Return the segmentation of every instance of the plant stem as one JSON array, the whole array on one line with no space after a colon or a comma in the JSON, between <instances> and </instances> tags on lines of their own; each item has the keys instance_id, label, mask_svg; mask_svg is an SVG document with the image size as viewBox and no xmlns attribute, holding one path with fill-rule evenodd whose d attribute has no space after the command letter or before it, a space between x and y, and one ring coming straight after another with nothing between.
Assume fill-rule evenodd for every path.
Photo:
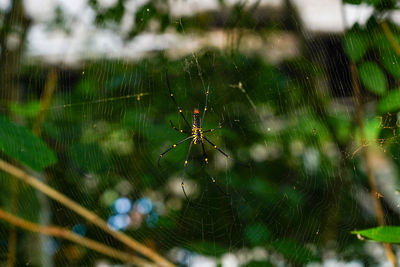
<instances>
[{"instance_id":1,"label":"plant stem","mask_svg":"<svg viewBox=\"0 0 400 267\"><path fill-rule=\"evenodd\" d=\"M360 133L361 144L362 150L362 156L365 162L366 172L367 177L370 188L371 199L373 199L378 222L379 226L384 226L385 224L384 215L381 203L378 196L379 196L376 185L373 172L372 165L372 160L368 151L368 148L366 144L366 138L364 126L363 121L363 113L359 81L357 67L355 63L351 61L350 65L352 81L354 92L354 99L356 106L356 119ZM387 257L394 267L396 266L396 258L393 251L391 245L387 243L383 243Z\"/></svg>"},{"instance_id":2,"label":"plant stem","mask_svg":"<svg viewBox=\"0 0 400 267\"><path fill-rule=\"evenodd\" d=\"M50 104L51 102L52 96L56 87L58 79L58 74L57 69L53 67L49 72L40 101L40 109L33 126L33 132L38 136L42 135L41 134L41 126L45 118L46 114L49 109Z\"/></svg>"},{"instance_id":3,"label":"plant stem","mask_svg":"<svg viewBox=\"0 0 400 267\"><path fill-rule=\"evenodd\" d=\"M22 219L4 211L0 208L0 218L5 221L13 225L32 232L39 233L46 235L53 236L53 237L66 239L108 256L118 259L124 262L127 262L135 264L139 266L154 266L154 265L141 258L132 255L128 253L123 252L100 243L72 232L69 230L58 227L42 226Z\"/></svg>"},{"instance_id":4,"label":"plant stem","mask_svg":"<svg viewBox=\"0 0 400 267\"><path fill-rule=\"evenodd\" d=\"M174 266L173 264L153 250L147 247L123 233L110 228L105 221L95 214L59 192L35 178L19 168L0 159L0 169L1 169L24 182L32 186L46 195L62 204L83 217L129 247L135 251L152 260L160 266Z\"/></svg>"},{"instance_id":5,"label":"plant stem","mask_svg":"<svg viewBox=\"0 0 400 267\"><path fill-rule=\"evenodd\" d=\"M48 72L47 77L40 100L40 109L34 121L32 129L33 133L40 137L42 130L42 125L48 112L52 97L57 85L58 79L58 72L56 67L52 67ZM40 221L39 221L41 225L46 225L50 224L51 218L51 211L49 199L45 195L38 191L38 197L40 204ZM51 267L55 266L54 265L53 257L50 254L46 253L44 249L46 242L48 242L49 237L41 235L43 236L40 236L39 245L34 248L38 250L41 255L40 259L41 265L45 265ZM46 181L46 174L44 173L42 174L36 173L33 174L36 178L42 181Z\"/></svg>"},{"instance_id":6,"label":"plant stem","mask_svg":"<svg viewBox=\"0 0 400 267\"><path fill-rule=\"evenodd\" d=\"M10 229L8 241L8 250L7 263L7 267L11 267L15 266L16 262L17 240L17 234L16 230L14 226L13 225ZM14 214L18 212L18 205L19 181L17 180L12 180L11 183L11 210Z\"/></svg>"}]
</instances>

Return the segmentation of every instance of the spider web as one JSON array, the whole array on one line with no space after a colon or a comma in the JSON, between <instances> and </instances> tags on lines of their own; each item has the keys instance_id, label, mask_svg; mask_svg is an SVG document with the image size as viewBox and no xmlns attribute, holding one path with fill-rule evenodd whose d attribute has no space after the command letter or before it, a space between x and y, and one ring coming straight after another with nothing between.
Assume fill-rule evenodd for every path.
<instances>
[{"instance_id":1,"label":"spider web","mask_svg":"<svg viewBox=\"0 0 400 267\"><path fill-rule=\"evenodd\" d=\"M355 111L349 77L342 73L343 65L329 60L334 53L346 60L336 35L309 42L301 53L277 62L253 51L266 48L244 49L235 46L240 37L236 30L227 26L222 28L231 43L222 49L207 46L184 55L175 56L173 47L156 52L133 63L120 59L106 59L83 64L76 69L58 69L58 86L52 97L42 128L43 138L57 153L59 162L36 176L106 219L110 227L123 231L179 265L200 266L225 266L250 265L297 266L344 261L356 264L384 262L384 253L378 245L369 243L365 245L348 233L356 228L373 225L375 212L365 179L365 165L360 152L366 147L375 152L375 162L379 161L388 168L376 168L377 184L385 203L385 212L396 214L389 219L396 221L399 199L394 188L399 188L396 178L398 154L398 118L392 114L376 116L367 103L378 100L365 92L367 141L361 145L358 131L351 131ZM68 209L36 192L19 185L24 198L13 204L2 199L1 204L14 206L24 219L61 226L114 247L125 249L119 243ZM181 188L181 177L189 141L166 153L161 160L161 169L156 165L160 153L185 137L170 127L170 119L180 130L186 127L169 96L165 75L167 69L175 98L190 123L194 108L203 109L205 101L205 91L210 88L208 108L203 129L223 127L206 136L232 158L227 159L209 145L205 145L213 175L226 195L213 184L199 145L193 146L185 179L185 188L192 205L185 198ZM42 239L43 257L39 259L29 253L21 252L20 263L39 262L47 266L90 265L102 266L115 265L116 261L67 242L49 237ZM28 129L33 126L36 114L41 111L38 104L46 80L47 66L33 60L26 65L40 66L39 73L26 71L20 103L12 104L11 111ZM178 19L180 34L187 40L198 38L183 21ZM1 232L0 254L2 259L8 258L7 229ZM283 23L277 26L284 38L293 38L290 27ZM242 38L254 38L258 35L256 25L251 33L244 31ZM12 188L9 177L3 176L1 182L5 188ZM29 241L25 249L35 251ZM37 236L27 235L30 240L36 240ZM33 115L23 111L32 109ZM5 195L12 196L10 189Z\"/></svg>"}]
</instances>

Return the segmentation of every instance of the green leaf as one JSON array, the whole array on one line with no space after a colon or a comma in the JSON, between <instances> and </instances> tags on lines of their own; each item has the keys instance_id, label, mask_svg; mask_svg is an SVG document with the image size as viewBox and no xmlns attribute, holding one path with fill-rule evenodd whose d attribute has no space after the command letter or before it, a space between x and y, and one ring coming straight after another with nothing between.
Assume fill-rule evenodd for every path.
<instances>
[{"instance_id":1,"label":"green leaf","mask_svg":"<svg viewBox=\"0 0 400 267\"><path fill-rule=\"evenodd\" d=\"M378 65L376 63L367 61L367 62L362 63L359 67L359 74L361 81L363 84L369 91L378 95L380 95L384 94L387 88L387 83L385 75Z\"/></svg>"},{"instance_id":2,"label":"green leaf","mask_svg":"<svg viewBox=\"0 0 400 267\"><path fill-rule=\"evenodd\" d=\"M377 110L382 113L395 111L399 109L400 109L400 88L398 88L388 92L382 99L380 99L377 105Z\"/></svg>"},{"instance_id":3,"label":"green leaf","mask_svg":"<svg viewBox=\"0 0 400 267\"><path fill-rule=\"evenodd\" d=\"M76 86L76 90L85 98L93 97L95 96L97 91L96 92L97 87L96 82L95 84L94 79L88 78L84 79L81 79Z\"/></svg>"},{"instance_id":4,"label":"green leaf","mask_svg":"<svg viewBox=\"0 0 400 267\"><path fill-rule=\"evenodd\" d=\"M352 123L350 118L347 113L343 112L332 115L329 119L332 124L332 125L336 125L335 129L337 137L341 143L345 144L349 140L351 131Z\"/></svg>"},{"instance_id":5,"label":"green leaf","mask_svg":"<svg viewBox=\"0 0 400 267\"><path fill-rule=\"evenodd\" d=\"M245 236L248 241L252 246L256 246L264 244L269 240L270 236L270 232L266 226L262 224L252 224L248 226L247 226L245 230Z\"/></svg>"},{"instance_id":6,"label":"green leaf","mask_svg":"<svg viewBox=\"0 0 400 267\"><path fill-rule=\"evenodd\" d=\"M275 250L280 253L286 258L293 261L298 262L296 263L306 264L307 262L314 261L318 260L318 259L313 253L313 252L302 244L294 241L288 240L281 240L274 242L272 245Z\"/></svg>"},{"instance_id":7,"label":"green leaf","mask_svg":"<svg viewBox=\"0 0 400 267\"><path fill-rule=\"evenodd\" d=\"M391 52L387 52L382 55L382 62L387 71L391 74L397 78L400 78L400 56L397 56L395 53Z\"/></svg>"},{"instance_id":8,"label":"green leaf","mask_svg":"<svg viewBox=\"0 0 400 267\"><path fill-rule=\"evenodd\" d=\"M188 249L189 249L200 254L214 256L220 256L230 250L223 245L215 242L202 241L204 242L196 242L192 243Z\"/></svg>"},{"instance_id":9,"label":"green leaf","mask_svg":"<svg viewBox=\"0 0 400 267\"><path fill-rule=\"evenodd\" d=\"M5 173L0 173L0 186L1 190L0 199L0 207L5 210L13 213L17 212L18 216L24 219L28 220L32 222L39 222L39 213L36 211L40 210L40 204L38 199L38 195L36 189L21 182L14 180L18 183L16 184L18 193L19 194L15 195L12 189L12 183L9 175ZM16 211L13 205L18 204L18 208Z\"/></svg>"},{"instance_id":10,"label":"green leaf","mask_svg":"<svg viewBox=\"0 0 400 267\"><path fill-rule=\"evenodd\" d=\"M373 47L379 51L384 52L392 52L393 49L392 46L388 40L384 33L382 33L376 32L372 38L371 42ZM395 35L395 39L397 39L396 37Z\"/></svg>"},{"instance_id":11,"label":"green leaf","mask_svg":"<svg viewBox=\"0 0 400 267\"><path fill-rule=\"evenodd\" d=\"M79 166L82 170L90 172L94 172L96 173L105 171L109 169L110 162L107 157L96 143L89 144L75 144L70 147L69 151L69 155L72 161Z\"/></svg>"},{"instance_id":12,"label":"green leaf","mask_svg":"<svg viewBox=\"0 0 400 267\"><path fill-rule=\"evenodd\" d=\"M364 119L365 136L366 140L366 141L370 141L372 142L378 138L381 130L381 122L380 118L375 117L373 118L368 118ZM359 137L358 140L361 140Z\"/></svg>"},{"instance_id":13,"label":"green leaf","mask_svg":"<svg viewBox=\"0 0 400 267\"><path fill-rule=\"evenodd\" d=\"M362 32L358 30L354 30L347 33L344 39L344 50L351 60L356 61L360 60L364 55L368 47L369 43L368 37Z\"/></svg>"},{"instance_id":14,"label":"green leaf","mask_svg":"<svg viewBox=\"0 0 400 267\"><path fill-rule=\"evenodd\" d=\"M35 100L36 101L31 101L25 104L13 103L11 103L9 107L10 107L11 112L17 115L27 118L35 118L39 112L40 108L40 102Z\"/></svg>"},{"instance_id":15,"label":"green leaf","mask_svg":"<svg viewBox=\"0 0 400 267\"><path fill-rule=\"evenodd\" d=\"M29 130L12 122L7 118L0 115L0 151L12 158L26 165L35 170L39 171L48 166L55 163L57 160L54 151L47 147L46 144Z\"/></svg>"},{"instance_id":16,"label":"green leaf","mask_svg":"<svg viewBox=\"0 0 400 267\"><path fill-rule=\"evenodd\" d=\"M19 183L18 190L18 213L20 217L30 221L33 222L39 222L39 213L36 211L39 211L41 206L38 197L38 195L35 189L30 186L26 186L25 184ZM11 202L10 205L12 205ZM12 209L9 210L12 211Z\"/></svg>"},{"instance_id":17,"label":"green leaf","mask_svg":"<svg viewBox=\"0 0 400 267\"><path fill-rule=\"evenodd\" d=\"M379 242L392 243L400 243L400 227L398 226L381 226L383 227L379 227L362 230L357 230L352 232L352 234L358 234L362 236Z\"/></svg>"}]
</instances>

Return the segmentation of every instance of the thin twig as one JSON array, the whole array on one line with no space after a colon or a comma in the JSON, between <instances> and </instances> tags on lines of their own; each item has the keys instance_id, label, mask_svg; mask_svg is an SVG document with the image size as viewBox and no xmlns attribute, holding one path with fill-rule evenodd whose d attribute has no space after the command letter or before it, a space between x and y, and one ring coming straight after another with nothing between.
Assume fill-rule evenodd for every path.
<instances>
[{"instance_id":1,"label":"thin twig","mask_svg":"<svg viewBox=\"0 0 400 267\"><path fill-rule=\"evenodd\" d=\"M362 156L364 159L366 168L366 172L370 189L370 194L374 202L375 209L377 217L378 223L381 227L385 225L384 215L381 203L379 199L379 193L376 186L373 172L372 167L372 160L369 152L368 151L368 146L366 146L366 138L364 126L363 121L363 114L361 96L357 67L355 63L351 62L350 68L351 70L352 82L354 90L354 99L356 106L356 118L360 133L361 144L362 150ZM387 243L383 243L387 257L394 267L396 266L396 257L393 252L391 245Z\"/></svg>"},{"instance_id":2,"label":"thin twig","mask_svg":"<svg viewBox=\"0 0 400 267\"><path fill-rule=\"evenodd\" d=\"M16 262L17 242L17 234L16 230L14 226L13 225L10 229L8 241L8 250L7 263L7 267L14 267ZM18 205L19 183L21 183L17 180L12 180L11 183L11 210L14 214L18 212Z\"/></svg>"},{"instance_id":3,"label":"thin twig","mask_svg":"<svg viewBox=\"0 0 400 267\"><path fill-rule=\"evenodd\" d=\"M397 42L389 26L386 21L382 21L380 24L386 37L391 45L393 49L397 55L400 55L400 46Z\"/></svg>"},{"instance_id":4,"label":"thin twig","mask_svg":"<svg viewBox=\"0 0 400 267\"><path fill-rule=\"evenodd\" d=\"M47 112L49 108L51 102L52 96L56 87L58 79L58 73L56 69L57 68L53 68L49 71L48 75L44 88L43 94L42 94L40 102L40 109L33 126L33 131L36 135L40 136L41 134L41 126L45 118Z\"/></svg>"},{"instance_id":5,"label":"thin twig","mask_svg":"<svg viewBox=\"0 0 400 267\"><path fill-rule=\"evenodd\" d=\"M40 108L38 113L33 124L32 131L35 134L40 138L42 131L42 125L45 120L53 95L57 85L58 79L58 72L56 67L52 67L48 72L47 78L40 99ZM50 206L48 198L43 194L39 192L38 196L40 203L40 224L44 225L48 225L50 221ZM41 236L39 241L40 245L38 247L42 255L40 258L41 263L44 264L49 261L52 261L52 257L46 253L42 253L44 252L43 246L44 248L46 241L46 237ZM36 178L44 182L46 178L46 172L44 171L43 175L36 173L32 173ZM15 212L11 212L14 214L19 214Z\"/></svg>"},{"instance_id":6,"label":"thin twig","mask_svg":"<svg viewBox=\"0 0 400 267\"><path fill-rule=\"evenodd\" d=\"M235 84L229 86L233 88L238 88L246 97L253 109L256 111L256 106L253 101L250 97L247 92L243 86L243 84L239 81L237 85Z\"/></svg>"},{"instance_id":7,"label":"thin twig","mask_svg":"<svg viewBox=\"0 0 400 267\"><path fill-rule=\"evenodd\" d=\"M147 247L123 233L112 229L108 226L106 222L94 213L88 210L76 202L70 199L66 196L28 174L19 168L0 159L0 169L1 169L15 177L32 186L38 190L72 210L103 230L135 251L152 260L160 266L174 266L173 264L153 250Z\"/></svg>"},{"instance_id":8,"label":"thin twig","mask_svg":"<svg viewBox=\"0 0 400 267\"><path fill-rule=\"evenodd\" d=\"M0 209L0 219L6 221L12 225L32 232L38 233L68 240L108 256L122 261L132 263L139 266L155 266L143 259L118 250L105 245L101 243L82 236L72 232L72 231L58 227L50 226L42 226L25 220L15 216Z\"/></svg>"}]
</instances>

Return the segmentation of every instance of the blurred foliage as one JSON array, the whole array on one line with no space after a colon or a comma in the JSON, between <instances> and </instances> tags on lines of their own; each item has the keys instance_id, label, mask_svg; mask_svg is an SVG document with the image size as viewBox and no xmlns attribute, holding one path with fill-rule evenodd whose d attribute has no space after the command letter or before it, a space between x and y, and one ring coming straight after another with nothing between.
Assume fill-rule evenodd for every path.
<instances>
[{"instance_id":1,"label":"blurred foliage","mask_svg":"<svg viewBox=\"0 0 400 267\"><path fill-rule=\"evenodd\" d=\"M60 78L44 121L40 138L31 131L40 111L40 101L49 68L44 64L25 64L18 69L19 98L3 102L4 108L0 120L0 147L3 158L44 173L48 184L106 219L116 214L113 204L118 197L127 197L136 205L142 198L150 198L153 205L147 214L130 213L136 225L123 230L128 234L165 255L175 248L216 258L244 249L262 248L272 256L266 259L253 259L244 266L274 266L280 261L295 266L303 266L311 262L320 262L327 251L334 250L341 259L362 261L365 265L373 265L376 261L350 231L377 226L374 213L365 207L371 199L363 195L369 190L363 161L360 155L360 130L355 122L352 85L345 75L335 85L329 67L347 70L351 61L356 64L362 87L362 100L366 107L364 122L367 144L377 151L377 159L394 166L395 182L389 185L394 193L399 178L398 113L400 109L399 58L381 27L381 12L394 8L394 1L346 0L352 4L367 3L375 7L374 13L365 26L355 25L342 36L301 38L301 56L270 64L257 54L241 52L234 43L222 51L208 48L173 60L161 50L136 63L128 63L122 60L103 60L86 62L77 69L58 66ZM227 32L234 29L249 31L263 37L268 33L290 32L302 37L303 31L293 26L291 14L281 20L265 22L256 16L257 6L236 5L226 13L208 12L180 18L170 18L167 7L158 1L152 1L140 7L135 15L135 25L125 38L132 38L146 31L154 21L159 22L160 33L172 26L180 35L192 31L206 31L218 27ZM169 96L165 76L167 69L176 100L190 121L194 108L203 109L206 87L211 89L204 129L223 127L208 136L213 142L233 157L229 163L210 147L206 147L212 173L227 195L214 186L203 163L201 148L193 147L186 179L186 186L195 206L190 206L181 193L180 180L188 144L179 146L162 158L160 169L156 167L159 153L185 137L170 127L170 120L179 128L186 127ZM85 235L117 248L124 249L121 245L57 203L50 202L52 223L71 229L78 224L87 227ZM54 257L56 266L93 266L101 256L61 241ZM37 222L42 208L36 193L31 188L21 187L18 198L18 216ZM124 13L124 1L119 0L111 8L103 8L94 0L89 2L96 12L96 22L99 28L120 23ZM381 242L397 242L397 227L353 232ZM0 178L0 208L11 211L10 177L2 174ZM27 234L21 231L19 235L18 265L30 261L29 244L21 245ZM9 225L0 221L0 260L5 262ZM385 216L392 225L399 225L398 211L392 207L389 198L384 197ZM387 21L396 41L400 41L399 27ZM326 59L334 58L333 66L326 66L316 48L324 51ZM314 44L321 39L328 40L331 50L322 44Z\"/></svg>"},{"instance_id":2,"label":"blurred foliage","mask_svg":"<svg viewBox=\"0 0 400 267\"><path fill-rule=\"evenodd\" d=\"M44 142L32 133L29 129L15 124L7 118L3 116L0 116L0 149L2 153L26 165L35 170L41 170L57 161L55 154L52 150L48 148Z\"/></svg>"}]
</instances>

